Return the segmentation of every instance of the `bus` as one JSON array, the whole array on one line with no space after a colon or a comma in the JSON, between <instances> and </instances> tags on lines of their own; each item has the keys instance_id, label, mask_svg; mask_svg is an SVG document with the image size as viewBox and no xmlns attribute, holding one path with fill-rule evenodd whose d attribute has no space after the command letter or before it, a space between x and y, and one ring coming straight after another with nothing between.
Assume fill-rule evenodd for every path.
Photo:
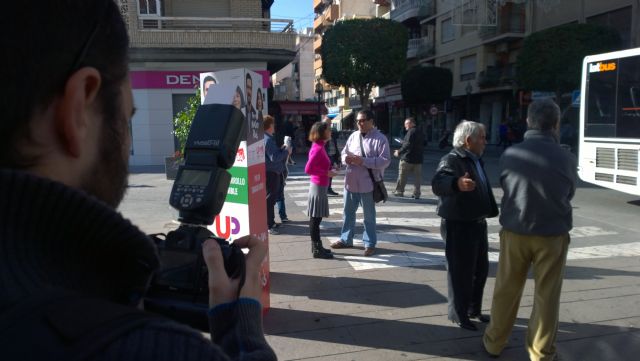
<instances>
[{"instance_id":1,"label":"bus","mask_svg":"<svg viewBox=\"0 0 640 361\"><path fill-rule=\"evenodd\" d=\"M585 57L582 70L578 164L578 174L582 180L607 188L640 196L639 169L640 135L640 48L636 48Z\"/></svg>"}]
</instances>

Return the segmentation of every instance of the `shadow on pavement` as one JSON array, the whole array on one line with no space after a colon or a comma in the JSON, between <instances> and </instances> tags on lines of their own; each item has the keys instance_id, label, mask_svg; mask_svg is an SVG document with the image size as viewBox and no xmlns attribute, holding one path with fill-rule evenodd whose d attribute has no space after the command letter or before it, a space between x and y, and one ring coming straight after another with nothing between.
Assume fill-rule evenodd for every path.
<instances>
[{"instance_id":1,"label":"shadow on pavement","mask_svg":"<svg viewBox=\"0 0 640 361\"><path fill-rule=\"evenodd\" d=\"M271 292L275 294L295 296L304 296L312 300L319 300L345 303L373 305L398 308L404 308L445 303L447 298L429 286L412 283L373 280L360 278L315 276L273 272L269 275L271 279Z\"/></svg>"},{"instance_id":2,"label":"shadow on pavement","mask_svg":"<svg viewBox=\"0 0 640 361\"><path fill-rule=\"evenodd\" d=\"M480 331L474 332L461 329L454 325L449 326L429 324L430 319L445 317L440 315L422 318L411 318L418 322L387 319L273 308L267 314L264 321L266 334L281 337L318 341L329 344L356 346L351 352L365 351L367 349L384 349L464 360L491 360L484 352L481 342L484 326L480 325ZM634 351L640 350L640 330L632 327L621 327L609 325L561 322L559 327L557 345L559 360L565 361L604 360L635 360ZM501 355L500 360L528 360L525 345L526 329L528 320L519 318L516 322L509 343ZM331 351L321 350L319 355L330 355ZM312 358L314 350L308 350Z\"/></svg>"}]
</instances>

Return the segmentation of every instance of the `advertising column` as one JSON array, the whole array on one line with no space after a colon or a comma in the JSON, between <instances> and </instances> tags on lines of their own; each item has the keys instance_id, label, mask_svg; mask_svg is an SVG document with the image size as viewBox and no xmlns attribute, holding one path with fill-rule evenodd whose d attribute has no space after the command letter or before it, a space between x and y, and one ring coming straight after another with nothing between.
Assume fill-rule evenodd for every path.
<instances>
[{"instance_id":1,"label":"advertising column","mask_svg":"<svg viewBox=\"0 0 640 361\"><path fill-rule=\"evenodd\" d=\"M268 239L266 213L265 156L264 137L262 123L263 115L267 114L266 89L269 84L264 82L261 74L245 69L200 73L201 95L202 104L231 104L237 107L245 116L246 125L244 134L236 155L236 161L229 171L232 176L224 206L209 229L219 237L231 240L250 234L256 236L268 245ZM269 293L269 258L268 253L261 267L261 276L263 288L262 305L266 309L270 306Z\"/></svg>"}]
</instances>

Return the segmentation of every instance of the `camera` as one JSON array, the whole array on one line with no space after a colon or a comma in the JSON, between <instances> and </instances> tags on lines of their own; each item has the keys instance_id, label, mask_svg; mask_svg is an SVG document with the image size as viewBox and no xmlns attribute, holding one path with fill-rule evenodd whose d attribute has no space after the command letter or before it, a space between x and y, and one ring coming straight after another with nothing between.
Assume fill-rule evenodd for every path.
<instances>
[{"instance_id":1,"label":"camera","mask_svg":"<svg viewBox=\"0 0 640 361\"><path fill-rule=\"evenodd\" d=\"M178 211L180 226L166 235L162 234L151 235L157 245L161 262L161 268L153 277L144 304L146 310L164 315L202 330L208 330L208 323L206 313L209 307L207 268L202 255L202 243L209 239L214 239L220 246L223 256L225 271L229 277L240 280L239 290L244 283L245 273L245 260L243 252L239 247L213 235L206 227L212 224L215 216L220 212L224 204L231 177L227 170L233 165L238 147L244 131L245 123L244 115L232 105L208 104L199 107L193 120L185 147L185 163L180 166L170 194L169 204Z\"/></svg>"}]
</instances>

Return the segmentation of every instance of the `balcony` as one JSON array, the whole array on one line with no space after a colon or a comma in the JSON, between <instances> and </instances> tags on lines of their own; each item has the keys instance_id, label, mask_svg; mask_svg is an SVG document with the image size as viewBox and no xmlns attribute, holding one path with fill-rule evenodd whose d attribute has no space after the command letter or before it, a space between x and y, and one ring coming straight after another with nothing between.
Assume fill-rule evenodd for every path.
<instances>
[{"instance_id":1,"label":"balcony","mask_svg":"<svg viewBox=\"0 0 640 361\"><path fill-rule=\"evenodd\" d=\"M316 35L316 38L313 43L314 53L319 54L322 42L322 38L320 35Z\"/></svg>"},{"instance_id":2,"label":"balcony","mask_svg":"<svg viewBox=\"0 0 640 361\"><path fill-rule=\"evenodd\" d=\"M508 86L512 86L515 79L515 69L514 64L509 64L506 66L498 66L500 67L491 66L487 67L486 70L480 72L478 76L477 85L482 89L499 87Z\"/></svg>"},{"instance_id":3,"label":"balcony","mask_svg":"<svg viewBox=\"0 0 640 361\"><path fill-rule=\"evenodd\" d=\"M393 3L394 5L390 13L391 20L402 22L414 18L426 18L435 15L435 0L395 0Z\"/></svg>"},{"instance_id":4,"label":"balcony","mask_svg":"<svg viewBox=\"0 0 640 361\"><path fill-rule=\"evenodd\" d=\"M325 10L324 14L326 18L326 21L332 23L338 19L339 17L339 6L334 4L332 4Z\"/></svg>"},{"instance_id":5,"label":"balcony","mask_svg":"<svg viewBox=\"0 0 640 361\"><path fill-rule=\"evenodd\" d=\"M485 44L489 44L504 41L519 39L524 38L526 18L526 8L521 4L507 3L501 7L500 7L497 18L497 23L495 27L479 27L478 34Z\"/></svg>"},{"instance_id":6,"label":"balcony","mask_svg":"<svg viewBox=\"0 0 640 361\"><path fill-rule=\"evenodd\" d=\"M427 57L431 56L435 54L435 47L433 41L427 37L410 39L409 39L408 43L407 54L407 59Z\"/></svg>"},{"instance_id":7,"label":"balcony","mask_svg":"<svg viewBox=\"0 0 640 361\"><path fill-rule=\"evenodd\" d=\"M314 60L314 70L319 69L323 68L322 67L322 60L320 57Z\"/></svg>"},{"instance_id":8,"label":"balcony","mask_svg":"<svg viewBox=\"0 0 640 361\"><path fill-rule=\"evenodd\" d=\"M316 33L321 33L324 28L330 24L327 20L325 15L320 15L315 18L313 23L313 27Z\"/></svg>"}]
</instances>

